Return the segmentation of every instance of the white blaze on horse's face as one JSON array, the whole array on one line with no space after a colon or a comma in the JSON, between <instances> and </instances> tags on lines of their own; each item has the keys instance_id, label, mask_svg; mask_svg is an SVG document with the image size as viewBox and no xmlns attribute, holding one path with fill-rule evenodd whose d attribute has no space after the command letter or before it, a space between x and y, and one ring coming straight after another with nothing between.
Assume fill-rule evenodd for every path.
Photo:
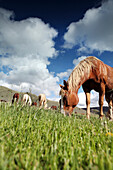
<instances>
[{"instance_id":1,"label":"white blaze on horse's face","mask_svg":"<svg viewBox=\"0 0 113 170\"><path fill-rule=\"evenodd\" d=\"M61 107L63 104L63 109L60 111L66 115L67 114L69 114L69 117L73 111L73 110L77 104L78 104L79 100L77 93L68 89L68 82L66 85L66 81L64 85L65 86L60 85L61 89L60 91L61 99Z\"/></svg>"},{"instance_id":2,"label":"white blaze on horse's face","mask_svg":"<svg viewBox=\"0 0 113 170\"><path fill-rule=\"evenodd\" d=\"M60 108L61 113L65 115L64 107L63 98L65 94L65 92L61 87L60 93L59 91L59 95L61 95L61 99Z\"/></svg>"},{"instance_id":3,"label":"white blaze on horse's face","mask_svg":"<svg viewBox=\"0 0 113 170\"><path fill-rule=\"evenodd\" d=\"M65 115L65 112L63 108L63 96L61 96L61 113Z\"/></svg>"}]
</instances>

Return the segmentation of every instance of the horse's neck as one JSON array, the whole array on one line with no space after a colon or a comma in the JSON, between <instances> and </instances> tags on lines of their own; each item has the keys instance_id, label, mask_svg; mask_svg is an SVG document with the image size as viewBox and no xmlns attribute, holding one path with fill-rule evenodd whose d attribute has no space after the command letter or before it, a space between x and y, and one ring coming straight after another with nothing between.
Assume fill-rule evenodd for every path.
<instances>
[{"instance_id":1,"label":"horse's neck","mask_svg":"<svg viewBox=\"0 0 113 170\"><path fill-rule=\"evenodd\" d=\"M74 91L78 92L78 90L83 83L89 79L91 72L92 66L93 66L96 64L92 62L96 59L93 57L93 58L91 57L89 58L88 58L82 61L75 67L70 76L68 80L69 85L69 89Z\"/></svg>"},{"instance_id":2,"label":"horse's neck","mask_svg":"<svg viewBox=\"0 0 113 170\"><path fill-rule=\"evenodd\" d=\"M77 77L72 77L72 81L71 78L69 82L68 80L69 86L69 88L70 90L75 92L78 93L78 91L82 84L89 79L89 75L88 74L84 74L82 75L81 75L76 78Z\"/></svg>"}]
</instances>

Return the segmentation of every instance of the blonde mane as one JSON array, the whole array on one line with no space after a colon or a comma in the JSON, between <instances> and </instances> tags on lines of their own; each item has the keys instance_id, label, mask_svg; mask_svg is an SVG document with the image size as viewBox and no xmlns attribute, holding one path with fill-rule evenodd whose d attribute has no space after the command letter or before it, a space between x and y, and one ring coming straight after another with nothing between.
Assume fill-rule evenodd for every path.
<instances>
[{"instance_id":1,"label":"blonde mane","mask_svg":"<svg viewBox=\"0 0 113 170\"><path fill-rule=\"evenodd\" d=\"M69 85L69 89L71 90L75 90L75 89L77 90L83 83L84 82L85 82L87 76L87 80L88 79L90 75L90 71L92 67L93 66L94 66L93 62L91 61L95 59L98 60L100 60L95 57L89 57L85 59L80 62L73 70L69 77L68 81Z\"/></svg>"}]
</instances>

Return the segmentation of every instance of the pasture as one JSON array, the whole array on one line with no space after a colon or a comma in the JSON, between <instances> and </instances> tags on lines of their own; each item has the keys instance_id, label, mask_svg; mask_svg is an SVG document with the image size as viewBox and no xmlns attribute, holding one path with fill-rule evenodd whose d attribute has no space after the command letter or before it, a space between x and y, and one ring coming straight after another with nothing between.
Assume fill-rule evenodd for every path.
<instances>
[{"instance_id":1,"label":"pasture","mask_svg":"<svg viewBox=\"0 0 113 170\"><path fill-rule=\"evenodd\" d=\"M98 116L92 116L90 120L86 120L86 115L74 114L70 117L66 116L65 118L59 111L38 109L39 108L35 107L24 106L23 108L19 105L15 105L9 106L8 104L2 103L0 106L0 169L28 169L32 170L39 169L49 169L53 170L62 169L74 169L72 170L79 169L112 169L113 167L113 122L108 121L104 118L101 122Z\"/></svg>"}]
</instances>

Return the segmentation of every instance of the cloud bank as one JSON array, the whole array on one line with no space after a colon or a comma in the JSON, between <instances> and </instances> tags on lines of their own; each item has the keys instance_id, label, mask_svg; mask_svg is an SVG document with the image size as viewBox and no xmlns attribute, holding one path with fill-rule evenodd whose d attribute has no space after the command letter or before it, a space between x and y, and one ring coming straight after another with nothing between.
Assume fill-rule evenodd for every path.
<instances>
[{"instance_id":1,"label":"cloud bank","mask_svg":"<svg viewBox=\"0 0 113 170\"><path fill-rule=\"evenodd\" d=\"M32 89L32 92L36 94L43 93L44 93L48 96L50 96L53 92L55 96L56 95L58 94L59 90L57 83L59 80L59 78L54 76L47 68L47 64L48 66L50 64L48 60L50 58L52 58L57 55L57 52L54 46L55 44L54 39L58 34L58 32L48 24L45 24L41 19L37 18L30 18L23 20L19 21L15 21L14 19L14 15L13 11L6 10L2 8L0 8L0 71L1 69L0 76L0 85L4 85L10 88L21 91L29 91L29 89Z\"/></svg>"},{"instance_id":2,"label":"cloud bank","mask_svg":"<svg viewBox=\"0 0 113 170\"><path fill-rule=\"evenodd\" d=\"M99 107L99 93L94 91L94 90L91 91L91 95L90 102L91 100L90 107ZM84 108L86 108L86 97L84 92L80 92L78 95L79 99L79 103L78 103L77 107ZM106 102L104 98L104 106L108 106L107 102Z\"/></svg>"},{"instance_id":3,"label":"cloud bank","mask_svg":"<svg viewBox=\"0 0 113 170\"><path fill-rule=\"evenodd\" d=\"M113 52L112 43L113 45L113 1L111 0L109 0L102 3L101 7L97 8L93 8L88 10L87 11L82 19L77 22L74 22L69 25L67 29L67 31L64 35L64 41L65 39L64 47L66 48L70 48L70 49L77 45L81 46L80 47L78 50L78 52L87 52L88 50L88 53L93 51L94 50L100 51L101 52L105 51L109 51Z\"/></svg>"}]
</instances>

